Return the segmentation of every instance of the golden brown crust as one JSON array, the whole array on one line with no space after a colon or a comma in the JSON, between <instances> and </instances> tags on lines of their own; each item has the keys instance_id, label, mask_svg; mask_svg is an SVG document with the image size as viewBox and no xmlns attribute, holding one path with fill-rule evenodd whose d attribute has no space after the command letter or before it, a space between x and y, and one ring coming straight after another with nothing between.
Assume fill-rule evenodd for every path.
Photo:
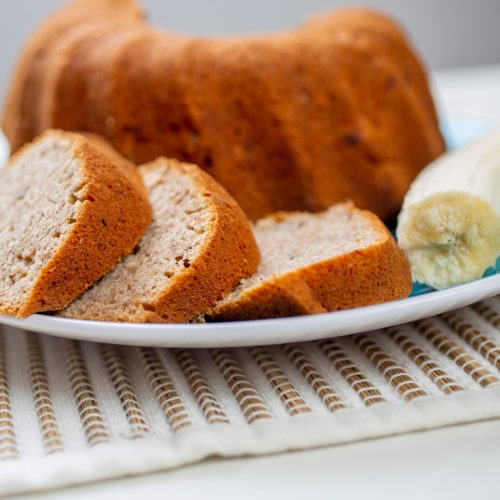
<instances>
[{"instance_id":1,"label":"golden brown crust","mask_svg":"<svg viewBox=\"0 0 500 500\"><path fill-rule=\"evenodd\" d=\"M115 266L116 262L124 255L130 252L145 231L151 220L151 208L141 179L116 163L102 152L102 145L97 146L93 141L78 134L50 130L35 140L39 142L56 138L63 138L71 142L74 156L78 159L82 184L83 188L81 194L83 201L75 217L75 221L66 238L44 266L35 282L30 294L16 310L3 310L4 313L25 316L36 312L56 310L65 306L99 278ZM22 150L17 154L23 154Z\"/></svg>"},{"instance_id":2,"label":"golden brown crust","mask_svg":"<svg viewBox=\"0 0 500 500\"><path fill-rule=\"evenodd\" d=\"M116 271L121 273L119 279L111 273L94 286L111 299L102 307L95 308L95 297L92 289L58 314L65 317L108 321L184 323L205 312L216 302L232 290L241 279L246 278L254 273L260 260L260 255L249 223L241 209L224 188L198 167L163 158L139 167L141 173L162 168L173 169L188 176L194 186L190 193L203 196L205 206L210 215L207 231L203 236L203 242L196 254L190 257L188 266L180 268L162 287L156 284L154 296L145 304L138 303L136 307L121 307L113 301L118 280L124 280L128 285L128 290L122 289L127 301L137 301L143 292L134 288L137 282L134 273L147 274L151 270L139 267L133 261L136 255L131 255L122 263L118 264ZM175 255L165 255L166 249L156 248L149 238L149 232L146 232L137 255L145 248L150 256L157 255L157 259L150 265L161 275L168 260L173 260ZM156 212L154 205L154 218L165 216ZM108 287L109 278L116 281ZM152 233L158 237L158 228ZM197 218L197 210L191 217ZM189 246L190 241L186 241L184 245Z\"/></svg>"},{"instance_id":3,"label":"golden brown crust","mask_svg":"<svg viewBox=\"0 0 500 500\"><path fill-rule=\"evenodd\" d=\"M195 316L205 313L228 293L244 278L251 276L256 270L260 260L260 254L249 223L241 208L220 184L197 167L190 169L190 174L195 183L197 190L204 193L211 208L213 216L205 241L196 258L191 260L189 267L178 274L168 288L159 293L154 304L154 310L145 315L142 321L178 323L192 320Z\"/></svg>"},{"instance_id":4,"label":"golden brown crust","mask_svg":"<svg viewBox=\"0 0 500 500\"><path fill-rule=\"evenodd\" d=\"M21 60L12 85L2 123L13 150L48 127L98 132L108 138L116 149L139 164L163 155L198 164L216 178L235 198L252 220L279 210L321 210L336 202L352 199L358 207L371 209L386 221L397 214L407 188L418 172L445 149L425 71L399 26L385 16L367 9L346 9L316 17L296 30L262 36L239 38L195 38L154 30L145 23L135 1L78 1L55 13L35 34Z\"/></svg>"},{"instance_id":5,"label":"golden brown crust","mask_svg":"<svg viewBox=\"0 0 500 500\"><path fill-rule=\"evenodd\" d=\"M243 291L230 300L224 300L215 306L210 316L214 321L244 320L284 317L335 311L380 303L407 297L411 293L412 281L409 265L403 253L388 230L374 214L363 210L363 216L369 220L374 234L379 234L376 242L363 248L324 260L280 274L274 274L264 279L259 283ZM359 212L352 204L348 210ZM279 217L288 217L281 213ZM317 216L311 213L311 219Z\"/></svg>"},{"instance_id":6,"label":"golden brown crust","mask_svg":"<svg viewBox=\"0 0 500 500\"><path fill-rule=\"evenodd\" d=\"M112 29L112 23L122 24L139 21L143 18L143 12L134 0L76 0L60 8L55 15L50 15L33 34L21 52L18 65L12 77L6 99L2 127L10 142L11 150L15 151L24 144L31 141L47 128L66 128L61 126L55 126L45 113L50 112L52 99L62 99L65 94L57 94L54 89L67 56L66 43L78 34L80 30L84 31L96 21L96 12L100 12L106 20L106 26ZM78 100L72 100L66 111L72 112L78 109ZM78 131L78 126L68 129Z\"/></svg>"}]
</instances>

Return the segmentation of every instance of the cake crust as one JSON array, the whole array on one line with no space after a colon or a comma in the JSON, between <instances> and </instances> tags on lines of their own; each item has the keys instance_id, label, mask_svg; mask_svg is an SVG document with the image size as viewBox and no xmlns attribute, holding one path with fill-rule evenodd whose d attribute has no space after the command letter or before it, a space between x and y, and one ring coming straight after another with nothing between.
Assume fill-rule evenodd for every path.
<instances>
[{"instance_id":1,"label":"cake crust","mask_svg":"<svg viewBox=\"0 0 500 500\"><path fill-rule=\"evenodd\" d=\"M266 35L241 37L195 37L158 30L145 23L140 9L133 0L73 1L55 13L34 33L20 59L6 103L2 126L14 150L48 127L96 132L107 138L117 150L136 163L144 163L164 155L197 164L208 172L228 190L250 218L256 219L279 210L320 211L337 202L352 200L359 207L369 209L386 221L397 215L405 192L418 172L445 149L424 67L401 27L386 15L364 8L342 9L314 17L298 28Z\"/></svg>"},{"instance_id":2,"label":"cake crust","mask_svg":"<svg viewBox=\"0 0 500 500\"><path fill-rule=\"evenodd\" d=\"M260 256L249 222L241 209L225 189L197 166L159 157L154 162L138 167L153 203L153 221L133 253L125 257L112 271L80 297L57 315L69 318L129 322L184 323L208 311L212 305L232 290L242 279L247 278L255 272Z\"/></svg>"},{"instance_id":3,"label":"cake crust","mask_svg":"<svg viewBox=\"0 0 500 500\"><path fill-rule=\"evenodd\" d=\"M0 312L21 317L37 312L57 310L65 306L114 266L121 257L130 252L145 231L151 220L151 207L145 194L142 181L126 162L117 162L103 152L101 144L79 134L48 130L32 143L21 148L0 172L0 182L10 184L1 201L12 205L3 207L4 219L2 226L2 235L5 254L1 271L2 291L0 298ZM63 183L59 183L58 199L53 199L56 182L49 181L41 187L32 183L36 175L59 178L63 173L69 178ZM60 151L61 164L43 163L47 171L34 172L48 155L50 161L51 151ZM30 221L38 221L40 242L31 237ZM31 206L31 197L42 188L42 206ZM74 165L73 171L68 168L69 162Z\"/></svg>"},{"instance_id":4,"label":"cake crust","mask_svg":"<svg viewBox=\"0 0 500 500\"><path fill-rule=\"evenodd\" d=\"M241 283L238 287L215 306L209 316L211 320L222 321L260 319L322 313L364 306L405 298L410 294L412 285L411 275L408 262L392 235L378 217L370 212L358 209L350 203L333 205L327 211L315 214L295 212L274 214L258 221L254 228L257 241L261 249L262 261L254 277ZM341 247L337 238L342 238ZM289 261L285 266L283 260Z\"/></svg>"}]
</instances>

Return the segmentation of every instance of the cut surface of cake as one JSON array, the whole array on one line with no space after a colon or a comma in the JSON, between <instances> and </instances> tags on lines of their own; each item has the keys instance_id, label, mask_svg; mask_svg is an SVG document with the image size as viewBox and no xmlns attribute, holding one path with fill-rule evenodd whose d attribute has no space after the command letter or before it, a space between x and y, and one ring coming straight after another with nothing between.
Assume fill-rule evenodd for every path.
<instances>
[{"instance_id":1,"label":"cut surface of cake","mask_svg":"<svg viewBox=\"0 0 500 500\"><path fill-rule=\"evenodd\" d=\"M105 154L103 144L78 134L49 130L32 143L21 148L0 171L0 210L2 214L0 225L0 313L23 317L36 312L56 310L62 308L113 267L122 256L130 252L143 234L151 219L151 207L140 178L128 162Z\"/></svg>"},{"instance_id":2,"label":"cut surface of cake","mask_svg":"<svg viewBox=\"0 0 500 500\"><path fill-rule=\"evenodd\" d=\"M378 217L368 211L356 209L350 202L332 206L326 211L314 214L299 212L274 214L256 222L254 231L261 253L261 262L257 271L253 276L241 282L236 288L214 307L210 315L211 319L226 321L271 318L328 312L374 304L407 297L411 291L412 281L408 262L392 235Z\"/></svg>"},{"instance_id":3,"label":"cut surface of cake","mask_svg":"<svg viewBox=\"0 0 500 500\"><path fill-rule=\"evenodd\" d=\"M108 321L131 322L158 322L179 323L186 322L205 312L217 301L233 289L240 280L248 277L256 270L259 260L259 253L249 222L239 206L221 186L197 166L159 157L156 161L139 167L153 207L153 221L134 251L123 259L113 270L57 315L69 318Z\"/></svg>"}]
</instances>

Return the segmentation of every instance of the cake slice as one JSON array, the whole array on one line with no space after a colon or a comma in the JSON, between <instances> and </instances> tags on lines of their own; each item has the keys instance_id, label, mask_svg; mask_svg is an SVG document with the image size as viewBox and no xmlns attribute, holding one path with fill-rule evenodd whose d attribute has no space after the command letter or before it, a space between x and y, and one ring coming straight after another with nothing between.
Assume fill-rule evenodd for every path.
<instances>
[{"instance_id":1,"label":"cake slice","mask_svg":"<svg viewBox=\"0 0 500 500\"><path fill-rule=\"evenodd\" d=\"M32 143L19 150L0 171L0 210L2 214L0 225L0 313L22 317L37 312L61 309L112 268L121 257L131 251L150 223L152 210L142 181L134 166L116 154L107 154L105 143L79 134L49 130Z\"/></svg>"},{"instance_id":2,"label":"cake slice","mask_svg":"<svg viewBox=\"0 0 500 500\"><path fill-rule=\"evenodd\" d=\"M247 278L255 272L259 261L259 252L250 225L238 204L233 199L216 181L197 166L163 158L139 167L153 207L153 221L133 253L127 256L108 274L57 315L69 318L124 322L186 322L207 311L211 306L234 288L242 278Z\"/></svg>"},{"instance_id":3,"label":"cake slice","mask_svg":"<svg viewBox=\"0 0 500 500\"><path fill-rule=\"evenodd\" d=\"M406 297L411 292L412 281L408 263L392 235L378 217L368 211L357 209L352 203L342 203L333 206L326 211L316 214L301 212L281 212L257 221L254 227L256 239L261 251L261 262L257 271L251 278L242 281L233 292L217 303L210 314L210 319L223 321L269 318L319 313L363 306Z\"/></svg>"}]
</instances>

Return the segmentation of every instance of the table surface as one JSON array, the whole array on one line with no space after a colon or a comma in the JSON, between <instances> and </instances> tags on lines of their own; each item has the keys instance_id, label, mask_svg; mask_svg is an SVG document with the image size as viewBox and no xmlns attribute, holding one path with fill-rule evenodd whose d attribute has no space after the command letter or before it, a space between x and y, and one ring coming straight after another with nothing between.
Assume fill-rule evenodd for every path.
<instances>
[{"instance_id":1,"label":"table surface","mask_svg":"<svg viewBox=\"0 0 500 500\"><path fill-rule=\"evenodd\" d=\"M68 499L119 499L143 497L198 498L238 499L263 498L334 498L435 499L500 498L497 477L497 465L500 461L500 420L489 421L324 448L262 457L225 460L214 459L172 471L112 481L36 495L20 496L15 498ZM466 68L436 72L432 78L436 100L441 113L448 115L483 117L500 121L500 66Z\"/></svg>"}]
</instances>

